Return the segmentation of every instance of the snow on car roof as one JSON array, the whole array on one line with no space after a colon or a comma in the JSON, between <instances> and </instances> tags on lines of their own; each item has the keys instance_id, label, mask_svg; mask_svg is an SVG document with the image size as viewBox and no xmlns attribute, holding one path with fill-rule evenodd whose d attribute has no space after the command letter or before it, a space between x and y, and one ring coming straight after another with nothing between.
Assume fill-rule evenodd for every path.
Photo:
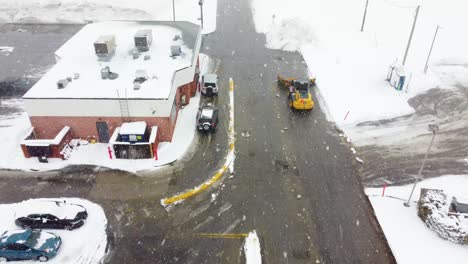
<instances>
[{"instance_id":1,"label":"snow on car roof","mask_svg":"<svg viewBox=\"0 0 468 264\"><path fill-rule=\"evenodd\" d=\"M202 109L201 116L201 118L212 118L214 110L215 109L209 108L204 108L206 109Z\"/></svg>"},{"instance_id":2,"label":"snow on car roof","mask_svg":"<svg viewBox=\"0 0 468 264\"><path fill-rule=\"evenodd\" d=\"M33 214L50 214L55 216L61 219L73 219L79 213L86 210L81 206L76 204L66 203L61 200L36 200L28 200L23 202L19 204L15 211L17 217L24 217Z\"/></svg>"},{"instance_id":3,"label":"snow on car roof","mask_svg":"<svg viewBox=\"0 0 468 264\"><path fill-rule=\"evenodd\" d=\"M19 241L20 240L26 240L30 235L32 231L28 229L26 230L16 229L18 230L9 230L2 233L0 239L0 243L15 243Z\"/></svg>"},{"instance_id":4,"label":"snow on car roof","mask_svg":"<svg viewBox=\"0 0 468 264\"><path fill-rule=\"evenodd\" d=\"M124 135L141 135L145 134L147 124L143 121L138 121L140 122L131 122L123 123L120 129L119 134Z\"/></svg>"},{"instance_id":5,"label":"snow on car roof","mask_svg":"<svg viewBox=\"0 0 468 264\"><path fill-rule=\"evenodd\" d=\"M214 83L217 82L218 78L219 77L215 74L205 74L204 77L204 82L210 83Z\"/></svg>"},{"instance_id":6,"label":"snow on car roof","mask_svg":"<svg viewBox=\"0 0 468 264\"><path fill-rule=\"evenodd\" d=\"M141 22L109 21L89 24L85 26L56 52L56 56L59 60L24 96L24 98L117 98L122 97L131 98L166 99L171 95L173 77L176 71L190 66L194 55L193 47L188 47L184 41L184 37L191 38L187 34L194 33L185 29L184 25L178 26L177 22ZM115 35L116 52L109 60L99 59L95 52L93 43L102 35ZM153 42L148 51L141 53L139 57L135 60L132 53L135 49L134 38L135 33L142 29L152 29ZM147 80L142 83L140 89L133 89L137 72L146 71ZM118 76L115 80L101 79L101 70L108 66L113 74L117 72ZM171 49L172 45L181 45L182 56L171 57ZM57 89L57 81L69 78L72 80L62 89Z\"/></svg>"}]
</instances>

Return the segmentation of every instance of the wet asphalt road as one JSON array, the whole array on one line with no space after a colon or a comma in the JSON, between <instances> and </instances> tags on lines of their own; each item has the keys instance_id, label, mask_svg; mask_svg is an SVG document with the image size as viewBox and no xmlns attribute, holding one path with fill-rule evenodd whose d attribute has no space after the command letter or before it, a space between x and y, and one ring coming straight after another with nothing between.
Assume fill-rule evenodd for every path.
<instances>
[{"instance_id":1,"label":"wet asphalt road","mask_svg":"<svg viewBox=\"0 0 468 264\"><path fill-rule=\"evenodd\" d=\"M17 98L22 96L55 62L54 52L68 39L82 27L79 25L38 25L28 24L22 25L0 24L0 46L14 47L14 51L10 53L0 53L0 61L2 65L0 68L0 98Z\"/></svg>"},{"instance_id":2,"label":"wet asphalt road","mask_svg":"<svg viewBox=\"0 0 468 264\"><path fill-rule=\"evenodd\" d=\"M356 164L348 146L326 119L319 105L310 113L294 113L286 105L286 92L279 89L275 82L277 73L293 76L306 76L307 70L300 54L266 49L264 36L255 32L247 0L239 1L220 0L218 4L218 23L216 32L205 37L203 52L220 62L217 70L223 92L216 98L223 122L214 136L200 135L186 157L175 165L158 171L141 173L140 177L124 172L88 167L73 167L58 172L38 173L1 171L0 198L1 203L20 201L27 198L71 196L86 198L103 206L109 221L108 233L110 242L108 263L243 263L241 239L216 239L194 236L198 233L245 233L256 229L262 244L264 263L370 263L394 263L361 187ZM226 176L210 190L167 211L160 204L161 198L201 183L219 168L227 149L227 90L229 76L235 80L235 123L237 155L234 178Z\"/></svg>"}]
</instances>

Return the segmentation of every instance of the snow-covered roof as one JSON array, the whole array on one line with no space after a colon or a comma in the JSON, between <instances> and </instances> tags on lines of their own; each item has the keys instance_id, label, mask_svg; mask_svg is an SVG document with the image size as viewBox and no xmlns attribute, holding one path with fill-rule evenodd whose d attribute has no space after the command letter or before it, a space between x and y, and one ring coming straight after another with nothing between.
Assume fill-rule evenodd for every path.
<instances>
[{"instance_id":1,"label":"snow-covered roof","mask_svg":"<svg viewBox=\"0 0 468 264\"><path fill-rule=\"evenodd\" d=\"M201 116L201 118L211 118L213 115L214 110L210 108L204 108L206 109L202 109Z\"/></svg>"},{"instance_id":2,"label":"snow-covered roof","mask_svg":"<svg viewBox=\"0 0 468 264\"><path fill-rule=\"evenodd\" d=\"M56 135L57 136L53 139L26 139L22 141L22 145L23 144L27 146L36 146L43 147L53 145L58 145L69 131L70 131L70 127L66 126Z\"/></svg>"},{"instance_id":3,"label":"snow-covered roof","mask_svg":"<svg viewBox=\"0 0 468 264\"><path fill-rule=\"evenodd\" d=\"M121 127L120 128L119 134L124 135L140 135L145 134L147 124L143 121L139 121L137 122L131 122L123 123Z\"/></svg>"},{"instance_id":4,"label":"snow-covered roof","mask_svg":"<svg viewBox=\"0 0 468 264\"><path fill-rule=\"evenodd\" d=\"M29 200L22 203L15 209L16 217L21 217L33 214L50 214L55 216L61 219L74 219L76 215L80 212L85 211L85 208L79 205L68 203L61 200Z\"/></svg>"},{"instance_id":5,"label":"snow-covered roof","mask_svg":"<svg viewBox=\"0 0 468 264\"><path fill-rule=\"evenodd\" d=\"M25 94L23 98L119 98L166 99L170 97L174 73L179 70L186 68L192 65L196 47L196 39L199 27L186 22L139 22L112 21L92 23L85 26L56 52L56 56L59 60L53 68ZM108 59L99 58L95 53L94 42L104 35L115 35L116 53ZM148 51L139 52L139 58L134 58L135 47L134 36L138 30L152 30L153 41ZM139 89L134 89L134 83L137 73L146 72L147 80L142 83ZM101 78L101 69L109 67L110 72L118 74L117 78L113 80ZM171 57L171 49L172 45L181 45L182 56ZM57 82L68 78L72 80L62 89L58 89Z\"/></svg>"}]
</instances>

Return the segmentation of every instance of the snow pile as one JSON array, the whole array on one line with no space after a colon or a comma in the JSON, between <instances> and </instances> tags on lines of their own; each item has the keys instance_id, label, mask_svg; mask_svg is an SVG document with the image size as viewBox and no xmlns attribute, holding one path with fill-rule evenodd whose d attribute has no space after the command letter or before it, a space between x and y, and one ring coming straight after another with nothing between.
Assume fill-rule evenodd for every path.
<instances>
[{"instance_id":1,"label":"snow pile","mask_svg":"<svg viewBox=\"0 0 468 264\"><path fill-rule=\"evenodd\" d=\"M0 0L0 22L13 23L83 23L89 21L122 20L154 20L169 21L173 20L173 10L172 1L122 0L22 0L13 1L8 0ZM173 3L175 3L175 19L179 21L188 21L196 24L200 24L200 7L197 0L178 0ZM214 32L216 28L216 22L217 0L205 0L203 7L204 28L203 33L209 33Z\"/></svg>"},{"instance_id":2,"label":"snow pile","mask_svg":"<svg viewBox=\"0 0 468 264\"><path fill-rule=\"evenodd\" d=\"M421 1L383 0L369 1L364 32L360 32L365 1L329 0L292 0L287 2L278 0L252 0L252 6L256 30L266 34L267 47L292 51L296 50L302 53L312 76L316 76L320 93L329 109L330 114L329 118L341 125L350 125L364 121L396 117L415 112L406 102L409 98L419 93L435 87L450 88L457 85L468 86L468 54L466 50L468 43L468 18L463 10L468 10L468 2L463 0L452 0L448 3L436 0ZM397 91L386 82L389 66L396 61L402 62L412 25L417 4L421 5L413 39L406 64L408 87L404 87L403 91ZM432 54L427 75L422 74L437 24L441 26ZM349 110L349 115L346 120L343 119Z\"/></svg>"},{"instance_id":3,"label":"snow pile","mask_svg":"<svg viewBox=\"0 0 468 264\"><path fill-rule=\"evenodd\" d=\"M395 187L387 187L385 197L381 197L382 192L382 188L366 188L365 192L368 195L382 229L393 253L398 263L403 264L423 263L427 264L450 263L464 263L468 256L468 248L464 246L446 240L437 235L434 231L430 230L418 216L416 203L419 199L418 195L413 195L410 208L403 205L412 190L412 185L407 185ZM447 176L425 180L418 183L415 193L419 195L421 188L440 189L457 197L466 194L466 186L468 186L468 175Z\"/></svg>"},{"instance_id":4,"label":"snow pile","mask_svg":"<svg viewBox=\"0 0 468 264\"><path fill-rule=\"evenodd\" d=\"M260 264L262 263L261 252L260 242L256 232L255 230L251 232L250 232L245 240L244 247L244 251L246 260L246 264Z\"/></svg>"},{"instance_id":5,"label":"snow pile","mask_svg":"<svg viewBox=\"0 0 468 264\"><path fill-rule=\"evenodd\" d=\"M58 199L33 199L14 204L0 204L0 210L2 213L0 220L0 234L7 230L19 229L15 224L15 220L17 216L17 209L23 212L29 208L33 212L37 212L39 202L54 200L66 201L68 203L79 204L86 208L88 213L88 217L85 224L81 227L72 231L64 230L46 230L61 237L62 243L57 256L47 262L53 264L73 263L80 264L94 264L101 263L106 255L107 239L106 229L107 227L107 220L103 210L99 205L83 199L75 198L60 198ZM21 263L28 264L38 263L36 261L21 261Z\"/></svg>"},{"instance_id":6,"label":"snow pile","mask_svg":"<svg viewBox=\"0 0 468 264\"><path fill-rule=\"evenodd\" d=\"M468 220L463 217L452 214L449 215L449 207L451 203L451 199L441 190L427 189L422 189L420 199L418 203L418 215L426 224L430 228L443 238L456 243L463 244L468 244Z\"/></svg>"},{"instance_id":7,"label":"snow pile","mask_svg":"<svg viewBox=\"0 0 468 264\"><path fill-rule=\"evenodd\" d=\"M2 54L2 53L6 55L7 55L12 52L14 51L14 47L4 46L0 46L0 54Z\"/></svg>"}]
</instances>

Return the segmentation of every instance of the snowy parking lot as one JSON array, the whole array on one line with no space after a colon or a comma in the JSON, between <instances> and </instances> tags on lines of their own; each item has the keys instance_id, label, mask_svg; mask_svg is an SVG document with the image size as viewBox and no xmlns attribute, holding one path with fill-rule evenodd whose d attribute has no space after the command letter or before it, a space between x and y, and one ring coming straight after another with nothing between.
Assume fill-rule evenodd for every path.
<instances>
[{"instance_id":1,"label":"snowy parking lot","mask_svg":"<svg viewBox=\"0 0 468 264\"><path fill-rule=\"evenodd\" d=\"M40 211L40 208L37 208L38 202L54 200L64 201L70 203L81 205L88 211L88 218L83 226L72 231L66 230L44 230L57 235L62 238L62 244L58 252L57 256L49 260L48 263L65 264L65 263L82 264L93 264L102 263L107 253L107 244L108 244L106 231L107 225L107 219L102 208L98 205L87 200L76 198L59 198L57 199L33 199L13 204L0 204L0 211L2 216L0 220L0 233L9 230L21 229L15 225L15 220L18 216L18 213L22 214L29 211L34 212ZM19 261L16 263L37 263L37 261Z\"/></svg>"}]
</instances>

